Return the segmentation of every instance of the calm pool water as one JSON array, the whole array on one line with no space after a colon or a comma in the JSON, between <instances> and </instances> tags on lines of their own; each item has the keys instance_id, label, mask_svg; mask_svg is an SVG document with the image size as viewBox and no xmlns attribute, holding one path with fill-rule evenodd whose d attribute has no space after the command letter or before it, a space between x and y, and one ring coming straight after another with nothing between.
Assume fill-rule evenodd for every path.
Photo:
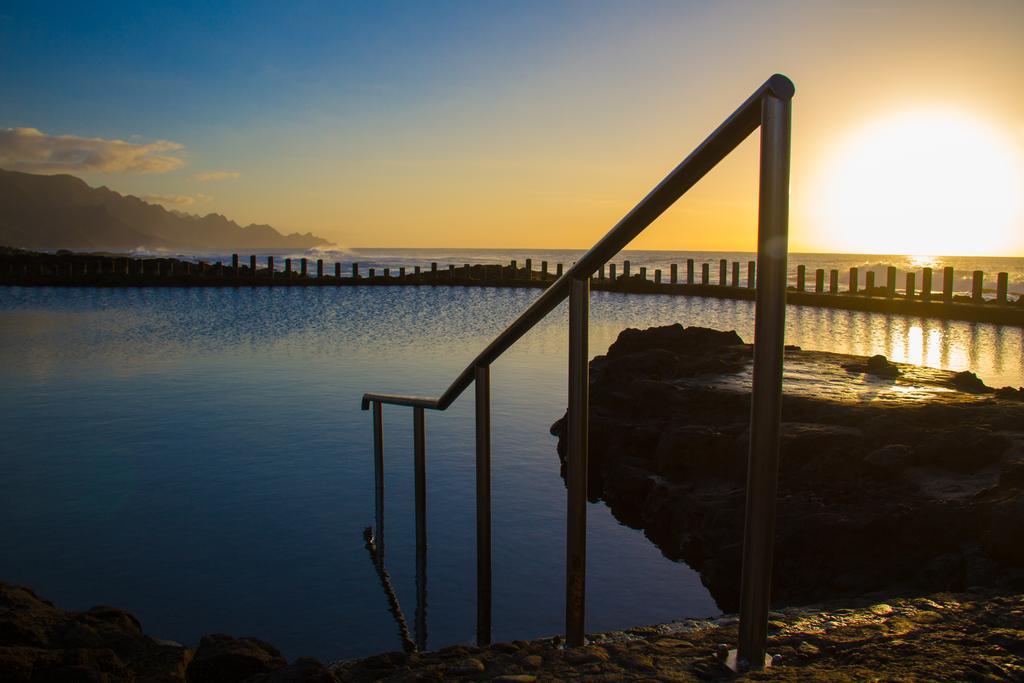
<instances>
[{"instance_id":1,"label":"calm pool water","mask_svg":"<svg viewBox=\"0 0 1024 683\"><path fill-rule=\"evenodd\" d=\"M24 583L68 609L113 603L138 615L148 633L192 644L205 632L265 637L291 657L308 654L328 661L400 648L399 634L360 533L373 519L370 416L358 408L364 390L438 394L484 345L536 297L538 290L394 288L297 289L0 289L0 543L0 580ZM564 412L566 376L564 307L528 335L492 368L494 639L503 640L558 634L563 628L564 491L549 425ZM444 413L427 413L429 542L428 645L432 648L475 639L472 392ZM789 308L787 343L976 371L992 385L1024 385L1024 341L1020 329L852 312ZM695 573L666 559L641 534L618 524L600 503L589 507L588 630L603 630L718 612ZM592 307L591 352L602 353L622 327L682 322L736 330L749 342L753 327L751 302L594 293ZM410 623L415 605L411 411L385 406L388 569Z\"/></svg>"}]
</instances>

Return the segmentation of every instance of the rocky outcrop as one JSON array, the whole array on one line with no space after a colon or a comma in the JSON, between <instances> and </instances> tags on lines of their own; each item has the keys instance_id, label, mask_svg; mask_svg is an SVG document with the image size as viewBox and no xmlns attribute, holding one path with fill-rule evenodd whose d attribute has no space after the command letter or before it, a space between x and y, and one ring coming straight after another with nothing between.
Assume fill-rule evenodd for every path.
<instances>
[{"instance_id":1,"label":"rocky outcrop","mask_svg":"<svg viewBox=\"0 0 1024 683\"><path fill-rule=\"evenodd\" d=\"M1019 539L1024 537L1024 409L1019 390L1007 388L994 393L973 376L888 362L884 357L862 358L788 348L781 438L773 593L775 604L799 604L878 591L919 593L982 586L1009 587L1024 585L1024 560ZM629 330L591 364L590 497L605 501L621 522L643 530L667 556L694 566L723 611L737 610L747 462L751 348L733 334L677 325L643 331ZM551 427L564 458L564 418Z\"/></svg>"},{"instance_id":2,"label":"rocky outcrop","mask_svg":"<svg viewBox=\"0 0 1024 683\"><path fill-rule=\"evenodd\" d=\"M337 680L320 662L302 657L289 665L273 646L254 638L234 638L224 635L204 636L195 651L180 644L145 635L138 619L125 611L110 607L97 607L81 612L65 612L25 587L0 583L0 681L132 681L205 683L209 682L228 683L239 681L270 683L298 682L325 683Z\"/></svg>"}]
</instances>

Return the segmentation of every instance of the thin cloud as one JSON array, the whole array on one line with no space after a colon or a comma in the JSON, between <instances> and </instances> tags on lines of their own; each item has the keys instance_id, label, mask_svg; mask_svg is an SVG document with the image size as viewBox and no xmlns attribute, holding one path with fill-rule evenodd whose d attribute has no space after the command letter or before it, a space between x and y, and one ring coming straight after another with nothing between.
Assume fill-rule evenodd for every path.
<instances>
[{"instance_id":1,"label":"thin cloud","mask_svg":"<svg viewBox=\"0 0 1024 683\"><path fill-rule=\"evenodd\" d=\"M145 201L171 207L188 207L200 203L212 201L213 197L200 193L194 196L186 195L145 195L140 197Z\"/></svg>"},{"instance_id":2,"label":"thin cloud","mask_svg":"<svg viewBox=\"0 0 1024 683\"><path fill-rule=\"evenodd\" d=\"M0 167L21 171L38 173L89 172L116 173L164 173L178 168L184 164L183 159L173 154L184 149L182 144L160 140L145 144L128 142L116 139L86 138L70 135L48 135L34 128L2 128L0 132Z\"/></svg>"},{"instance_id":3,"label":"thin cloud","mask_svg":"<svg viewBox=\"0 0 1024 683\"><path fill-rule=\"evenodd\" d=\"M239 178L241 174L239 172L225 171L215 171L213 172L200 173L193 176L194 180L205 182L214 181L219 181Z\"/></svg>"}]
</instances>

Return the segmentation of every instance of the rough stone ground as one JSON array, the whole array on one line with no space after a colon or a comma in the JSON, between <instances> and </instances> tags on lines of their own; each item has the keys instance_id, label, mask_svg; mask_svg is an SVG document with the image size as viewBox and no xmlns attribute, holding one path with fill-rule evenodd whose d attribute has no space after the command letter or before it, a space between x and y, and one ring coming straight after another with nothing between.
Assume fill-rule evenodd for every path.
<instances>
[{"instance_id":1,"label":"rough stone ground","mask_svg":"<svg viewBox=\"0 0 1024 683\"><path fill-rule=\"evenodd\" d=\"M937 594L927 598L906 598L787 609L770 613L769 653L781 656L781 663L765 670L737 675L724 666L720 654L736 644L736 618L728 617L710 621L687 621L594 636L588 647L564 650L554 639L495 644L487 649L458 646L423 654L388 653L362 660L335 664L330 668L343 681L401 681L480 680L514 682L576 680L599 681L643 680L652 681L735 680L814 681L962 681L969 680L1024 681L1024 595L964 594Z\"/></svg>"}]
</instances>

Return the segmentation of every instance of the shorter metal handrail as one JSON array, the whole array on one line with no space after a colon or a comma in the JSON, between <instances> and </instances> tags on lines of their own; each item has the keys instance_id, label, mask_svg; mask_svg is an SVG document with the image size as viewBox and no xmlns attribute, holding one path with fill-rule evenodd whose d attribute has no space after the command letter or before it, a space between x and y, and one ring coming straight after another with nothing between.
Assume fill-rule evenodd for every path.
<instances>
[{"instance_id":1,"label":"shorter metal handrail","mask_svg":"<svg viewBox=\"0 0 1024 683\"><path fill-rule=\"evenodd\" d=\"M379 536L383 528L383 403L414 408L414 442L417 446L416 477L417 546L426 548L424 410L445 410L471 384L476 383L476 461L478 642L490 642L490 439L489 366L565 299L569 298L569 373L567 482L568 498L566 608L566 640L571 647L584 643L585 547L589 366L588 331L590 276L627 245L755 130L762 129L760 168L757 283L755 298L755 341L743 573L742 581L739 658L759 667L764 659L775 509L785 312L791 104L795 89L790 79L775 73L638 204L474 358L438 398L369 392L362 397L362 410L373 409L376 506Z\"/></svg>"}]
</instances>

